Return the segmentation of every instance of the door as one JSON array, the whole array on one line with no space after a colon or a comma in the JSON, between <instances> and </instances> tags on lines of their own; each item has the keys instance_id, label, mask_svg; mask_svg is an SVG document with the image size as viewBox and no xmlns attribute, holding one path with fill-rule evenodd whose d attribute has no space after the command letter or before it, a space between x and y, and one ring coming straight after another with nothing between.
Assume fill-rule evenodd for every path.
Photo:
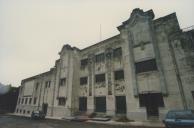
<instances>
[{"instance_id":1,"label":"door","mask_svg":"<svg viewBox=\"0 0 194 128\"><path fill-rule=\"evenodd\" d=\"M116 113L119 114L125 114L126 112L126 97L124 96L116 96Z\"/></svg>"},{"instance_id":2,"label":"door","mask_svg":"<svg viewBox=\"0 0 194 128\"><path fill-rule=\"evenodd\" d=\"M106 112L106 97L95 97L95 112Z\"/></svg>"},{"instance_id":3,"label":"door","mask_svg":"<svg viewBox=\"0 0 194 128\"><path fill-rule=\"evenodd\" d=\"M87 111L87 98L85 97L80 97L79 100L79 111L83 112L86 111Z\"/></svg>"},{"instance_id":4,"label":"door","mask_svg":"<svg viewBox=\"0 0 194 128\"><path fill-rule=\"evenodd\" d=\"M42 106L42 110L45 115L47 114L48 104L47 103L43 103Z\"/></svg>"},{"instance_id":5,"label":"door","mask_svg":"<svg viewBox=\"0 0 194 128\"><path fill-rule=\"evenodd\" d=\"M148 119L150 117L158 117L159 115L159 107L164 107L164 105L163 98L161 93L146 93L144 94L140 94L139 98L140 102L140 106L142 107L146 107L147 115Z\"/></svg>"}]
</instances>

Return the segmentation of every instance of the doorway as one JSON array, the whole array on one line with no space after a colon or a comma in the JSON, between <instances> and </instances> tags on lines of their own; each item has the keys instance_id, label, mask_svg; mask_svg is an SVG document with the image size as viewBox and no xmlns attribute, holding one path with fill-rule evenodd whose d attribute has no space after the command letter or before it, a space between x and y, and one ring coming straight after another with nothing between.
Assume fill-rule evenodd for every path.
<instances>
[{"instance_id":1,"label":"doorway","mask_svg":"<svg viewBox=\"0 0 194 128\"><path fill-rule=\"evenodd\" d=\"M47 114L48 104L47 103L43 103L42 106L42 110L45 115Z\"/></svg>"},{"instance_id":2,"label":"doorway","mask_svg":"<svg viewBox=\"0 0 194 128\"><path fill-rule=\"evenodd\" d=\"M79 111L83 112L87 111L87 98L85 97L79 97Z\"/></svg>"},{"instance_id":3,"label":"doorway","mask_svg":"<svg viewBox=\"0 0 194 128\"><path fill-rule=\"evenodd\" d=\"M147 116L148 118L151 117L158 117L159 115L159 107L164 107L164 103L162 94L160 93L146 93L142 94L139 94L140 107L146 107Z\"/></svg>"},{"instance_id":4,"label":"doorway","mask_svg":"<svg viewBox=\"0 0 194 128\"><path fill-rule=\"evenodd\" d=\"M126 114L126 97L124 96L116 96L116 113L119 114Z\"/></svg>"},{"instance_id":5,"label":"doorway","mask_svg":"<svg viewBox=\"0 0 194 128\"><path fill-rule=\"evenodd\" d=\"M106 112L106 97L95 97L95 112Z\"/></svg>"}]
</instances>

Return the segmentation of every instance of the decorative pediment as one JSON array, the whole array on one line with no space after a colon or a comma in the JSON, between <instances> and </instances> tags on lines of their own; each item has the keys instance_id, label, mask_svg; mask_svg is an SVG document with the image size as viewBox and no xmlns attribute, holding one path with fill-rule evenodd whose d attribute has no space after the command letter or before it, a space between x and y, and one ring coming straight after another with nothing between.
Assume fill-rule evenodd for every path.
<instances>
[{"instance_id":1,"label":"decorative pediment","mask_svg":"<svg viewBox=\"0 0 194 128\"><path fill-rule=\"evenodd\" d=\"M154 19L154 15L153 10L149 10L145 12L141 9L137 8L133 10L131 14L129 19L126 21L122 23L123 24L117 27L119 31L127 25L132 26L133 26L137 23L139 22L137 21L144 21L146 19Z\"/></svg>"}]
</instances>

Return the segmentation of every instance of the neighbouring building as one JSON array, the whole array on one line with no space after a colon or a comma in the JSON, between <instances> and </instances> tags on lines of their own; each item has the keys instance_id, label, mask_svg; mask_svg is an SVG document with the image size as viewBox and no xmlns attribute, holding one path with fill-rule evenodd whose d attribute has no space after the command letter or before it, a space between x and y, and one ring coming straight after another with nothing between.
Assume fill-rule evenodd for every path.
<instances>
[{"instance_id":1,"label":"neighbouring building","mask_svg":"<svg viewBox=\"0 0 194 128\"><path fill-rule=\"evenodd\" d=\"M19 93L19 87L13 87L10 85L1 85L1 82L0 84L0 114L9 113L14 113L16 108L18 95Z\"/></svg>"},{"instance_id":2,"label":"neighbouring building","mask_svg":"<svg viewBox=\"0 0 194 128\"><path fill-rule=\"evenodd\" d=\"M131 119L138 120L147 120L153 117L162 120L167 111L171 109L190 109L194 108L194 29L186 30L180 29L176 14L174 13L168 15L154 20L154 14L152 10L144 11L138 8L133 10L129 19L125 21L117 28L120 34L83 49L79 49L65 44L59 54L60 58L55 62L55 66L47 72L22 80L15 113L19 114L28 115L34 110L41 110L45 112L47 116L60 117L70 116L84 112L102 114L113 116L124 115Z\"/></svg>"}]
</instances>

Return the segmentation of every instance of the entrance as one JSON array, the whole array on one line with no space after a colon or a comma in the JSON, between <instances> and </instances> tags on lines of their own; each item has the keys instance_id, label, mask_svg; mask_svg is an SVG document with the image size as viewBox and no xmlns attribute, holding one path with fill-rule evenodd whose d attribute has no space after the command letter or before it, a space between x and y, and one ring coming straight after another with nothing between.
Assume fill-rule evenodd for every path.
<instances>
[{"instance_id":1,"label":"entrance","mask_svg":"<svg viewBox=\"0 0 194 128\"><path fill-rule=\"evenodd\" d=\"M95 112L106 112L106 97L95 97Z\"/></svg>"},{"instance_id":2,"label":"entrance","mask_svg":"<svg viewBox=\"0 0 194 128\"><path fill-rule=\"evenodd\" d=\"M126 114L126 97L124 96L116 96L116 113L119 114Z\"/></svg>"},{"instance_id":3,"label":"entrance","mask_svg":"<svg viewBox=\"0 0 194 128\"><path fill-rule=\"evenodd\" d=\"M148 119L150 117L158 117L159 115L159 107L164 107L164 103L162 94L160 93L147 93L143 94L140 94L139 96L140 106L142 107L146 107L147 115Z\"/></svg>"},{"instance_id":4,"label":"entrance","mask_svg":"<svg viewBox=\"0 0 194 128\"><path fill-rule=\"evenodd\" d=\"M48 104L47 103L43 103L42 106L42 110L45 115L47 114Z\"/></svg>"},{"instance_id":5,"label":"entrance","mask_svg":"<svg viewBox=\"0 0 194 128\"><path fill-rule=\"evenodd\" d=\"M79 111L83 112L87 111L87 98L85 97L79 97Z\"/></svg>"}]
</instances>

